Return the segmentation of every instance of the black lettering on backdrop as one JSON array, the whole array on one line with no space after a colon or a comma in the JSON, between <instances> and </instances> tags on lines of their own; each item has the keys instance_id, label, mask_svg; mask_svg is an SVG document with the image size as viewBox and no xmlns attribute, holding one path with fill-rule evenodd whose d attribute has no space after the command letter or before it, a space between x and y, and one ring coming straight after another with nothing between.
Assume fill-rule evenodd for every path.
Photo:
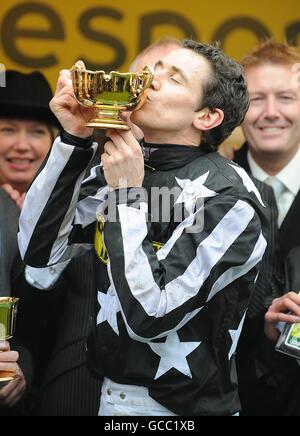
<instances>
[{"instance_id":1,"label":"black lettering on backdrop","mask_svg":"<svg viewBox=\"0 0 300 436\"><path fill-rule=\"evenodd\" d=\"M155 27L161 25L173 25L181 29L184 33L187 38L198 40L198 35L197 31L191 22L183 16L169 11L164 12L152 13L151 14L143 15L140 20L140 40L139 51L141 51L153 42L152 37L152 32Z\"/></svg>"},{"instance_id":2,"label":"black lettering on backdrop","mask_svg":"<svg viewBox=\"0 0 300 436\"><path fill-rule=\"evenodd\" d=\"M3 48L8 57L21 66L33 68L45 68L58 64L58 59L52 52L44 56L34 57L21 52L17 46L17 40L21 38L35 39L39 40L41 39L64 40L64 30L62 22L56 12L48 6L36 3L27 3L14 6L3 19L1 31L1 39ZM38 14L45 17L49 23L49 28L45 29L27 29L19 27L18 24L19 20L24 16L33 13ZM49 43L47 42L44 47L49 47Z\"/></svg>"},{"instance_id":3,"label":"black lettering on backdrop","mask_svg":"<svg viewBox=\"0 0 300 436\"><path fill-rule=\"evenodd\" d=\"M127 54L126 48L122 42L116 38L105 33L95 30L90 27L90 22L93 18L101 16L111 18L119 21L123 18L123 14L113 9L105 8L93 8L85 12L79 19L79 27L83 35L90 39L107 45L114 49L116 54L114 59L109 63L103 63L100 58L97 62L91 60L86 56L82 55L78 57L86 63L87 67L93 70L97 70L102 69L106 71L114 70L120 67L125 62ZM98 56L102 56L100 52Z\"/></svg>"},{"instance_id":4,"label":"black lettering on backdrop","mask_svg":"<svg viewBox=\"0 0 300 436\"><path fill-rule=\"evenodd\" d=\"M11 60L24 67L43 69L59 64L59 59L51 49L50 40L65 40L64 20L68 20L67 16L60 17L54 9L44 4L32 1L28 3L23 3L12 7L3 18L0 28L0 39L4 52ZM99 52L100 59L95 60L89 59L87 48L84 55L78 54L77 59L82 58L90 69L118 70L126 61L127 53L126 47L119 38L96 29L92 25L92 19L101 17L119 21L125 17L123 13L111 8L100 8L96 7L83 12L78 21L79 28L83 35L91 40L104 44L111 48L115 54L112 61L104 63ZM163 25L170 25L181 30L185 37L200 40L196 26L185 17L179 13L164 10L158 12L141 15L139 22L139 42L137 46L139 52L153 42L156 28ZM241 29L247 30L254 34L258 40L271 36L269 29L262 22L255 18L247 16L238 16L229 19L220 25L210 39L220 41L223 48L229 35L236 30ZM45 54L41 56L34 56L21 49L18 43L22 39L45 41ZM291 44L299 46L300 30L300 21L295 21L287 24L284 30L287 41ZM47 20L47 25L40 28L26 28L20 24L21 19L31 14L38 14Z\"/></svg>"},{"instance_id":5,"label":"black lettering on backdrop","mask_svg":"<svg viewBox=\"0 0 300 436\"><path fill-rule=\"evenodd\" d=\"M224 47L226 39L230 33L238 29L246 29L254 33L258 40L266 39L271 36L270 32L265 25L256 19L249 17L235 17L230 19L225 22L218 28L213 36L212 41L220 41L222 49Z\"/></svg>"},{"instance_id":6,"label":"black lettering on backdrop","mask_svg":"<svg viewBox=\"0 0 300 436\"><path fill-rule=\"evenodd\" d=\"M286 28L286 38L289 44L297 46L298 40L298 39L300 36L300 21L292 23Z\"/></svg>"}]
</instances>

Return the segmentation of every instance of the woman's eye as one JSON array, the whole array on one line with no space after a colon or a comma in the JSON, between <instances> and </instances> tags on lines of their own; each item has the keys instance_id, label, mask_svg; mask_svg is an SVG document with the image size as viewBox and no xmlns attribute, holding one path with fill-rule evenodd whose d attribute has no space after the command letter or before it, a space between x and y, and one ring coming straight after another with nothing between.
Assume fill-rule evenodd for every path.
<instances>
[{"instance_id":1,"label":"woman's eye","mask_svg":"<svg viewBox=\"0 0 300 436\"><path fill-rule=\"evenodd\" d=\"M42 136L46 134L46 131L42 129L37 129L32 132L32 133L37 136Z\"/></svg>"}]
</instances>

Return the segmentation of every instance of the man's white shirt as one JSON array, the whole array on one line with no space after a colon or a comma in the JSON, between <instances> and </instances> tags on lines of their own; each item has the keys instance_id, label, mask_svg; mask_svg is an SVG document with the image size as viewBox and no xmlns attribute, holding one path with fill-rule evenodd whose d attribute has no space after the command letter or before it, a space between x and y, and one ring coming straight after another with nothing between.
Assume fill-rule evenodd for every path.
<instances>
[{"instance_id":1,"label":"man's white shirt","mask_svg":"<svg viewBox=\"0 0 300 436\"><path fill-rule=\"evenodd\" d=\"M300 179L299 175L300 165L300 147L299 150L291 161L275 176L271 177L256 163L251 154L248 150L248 160L252 175L257 179L268 184L273 187L274 191L279 214L278 221L279 228L280 227L293 203L300 189Z\"/></svg>"}]
</instances>

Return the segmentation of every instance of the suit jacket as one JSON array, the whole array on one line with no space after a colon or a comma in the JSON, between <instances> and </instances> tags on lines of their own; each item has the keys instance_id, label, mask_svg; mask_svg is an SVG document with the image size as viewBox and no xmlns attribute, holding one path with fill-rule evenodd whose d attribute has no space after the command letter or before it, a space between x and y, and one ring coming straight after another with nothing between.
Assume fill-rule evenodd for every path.
<instances>
[{"instance_id":1,"label":"suit jacket","mask_svg":"<svg viewBox=\"0 0 300 436\"><path fill-rule=\"evenodd\" d=\"M285 365L286 371L289 371L289 375L288 379L289 383L286 390L285 414L289 416L300 416L300 405L299 401L300 381L300 370L299 365L294 358L285 356ZM291 291L300 292L300 271L299 267L300 261L300 245L298 247L292 250L288 256L285 263L286 271L287 282L286 291Z\"/></svg>"},{"instance_id":2,"label":"suit jacket","mask_svg":"<svg viewBox=\"0 0 300 436\"><path fill-rule=\"evenodd\" d=\"M254 379L248 375L248 380L242 379L242 388L243 401L245 408L245 415L252 416L300 416L299 389L300 391L300 369L296 359L275 351L274 344L267 340L261 343L260 351L261 361L261 365L267 365L267 371L264 377L260 379ZM286 291L292 290L298 292L300 289L300 274L299 270L300 258L300 246L292 251L285 261L286 277Z\"/></svg>"},{"instance_id":3,"label":"suit jacket","mask_svg":"<svg viewBox=\"0 0 300 436\"><path fill-rule=\"evenodd\" d=\"M270 223L269 232L268 246L265 254L263 260L260 274L248 313L248 318L254 318L258 315L264 313L271 303L274 298L278 296L278 283L282 283L282 279L279 264L279 238L277 222L278 214L275 196L272 188L266 184L252 177L255 184L260 193L265 204L268 205L270 214L269 223ZM251 176L251 172L247 157L247 145L245 144L235 155L234 161L240 165Z\"/></svg>"},{"instance_id":4,"label":"suit jacket","mask_svg":"<svg viewBox=\"0 0 300 436\"><path fill-rule=\"evenodd\" d=\"M0 296L8 296L12 295L16 297L20 297L19 288L16 284L23 271L23 266L19 259L19 253L17 243L17 234L19 214L19 209L6 193L0 188ZM17 321L17 327L14 338L10 341L11 349L18 351L20 356L18 362L25 376L28 387L31 383L33 374L33 365L31 353L23 335L27 327L22 322L23 310L27 309L20 300ZM5 416L9 414L14 415L23 413L22 401L17 406L12 409L0 409L0 415Z\"/></svg>"},{"instance_id":5,"label":"suit jacket","mask_svg":"<svg viewBox=\"0 0 300 436\"><path fill-rule=\"evenodd\" d=\"M286 291L289 291L300 292L300 270L299 266L300 262L300 246L291 251L288 256L286 261L285 268L286 266L287 284Z\"/></svg>"},{"instance_id":6,"label":"suit jacket","mask_svg":"<svg viewBox=\"0 0 300 436\"><path fill-rule=\"evenodd\" d=\"M300 229L299 225L300 217L300 191L299 191L288 213L279 230L279 259L284 260L292 249L300 245ZM241 166L251 175L251 171L247 157L248 147L246 143L235 155L234 160Z\"/></svg>"},{"instance_id":7,"label":"suit jacket","mask_svg":"<svg viewBox=\"0 0 300 436\"><path fill-rule=\"evenodd\" d=\"M94 324L96 315L98 311L95 278L94 270L99 262L93 250L84 255L71 261L64 273L64 290L60 300L56 302L54 309L54 319L58 311L60 314L59 318L49 323L48 338L55 334L53 350L46 366L41 385L41 396L39 402L39 415L46 416L92 416L98 414L101 390L101 380L92 374L86 367L86 343L90 330Z\"/></svg>"},{"instance_id":8,"label":"suit jacket","mask_svg":"<svg viewBox=\"0 0 300 436\"><path fill-rule=\"evenodd\" d=\"M19 352L19 365L24 373L27 384L27 392L20 402L12 409L8 409L4 408L0 410L0 415L25 415L32 414L33 402L31 401L32 393L32 384L34 376L37 378L43 361L45 357L44 353L40 347L42 341L48 313L49 309L49 304L53 298L49 295L43 295L27 283L24 276L24 265L20 257L17 242L17 236L19 213L19 209L6 193L0 188L0 296L7 296L12 295L19 298L18 312L17 317L16 328L14 336L10 341L11 349Z\"/></svg>"},{"instance_id":9,"label":"suit jacket","mask_svg":"<svg viewBox=\"0 0 300 436\"><path fill-rule=\"evenodd\" d=\"M19 210L6 193L6 192L0 189L0 296L7 296L11 295L11 274L13 270L13 266L18 253L17 240L18 219L19 215Z\"/></svg>"},{"instance_id":10,"label":"suit jacket","mask_svg":"<svg viewBox=\"0 0 300 436\"><path fill-rule=\"evenodd\" d=\"M96 307L95 284L91 282L90 277L94 277L92 269L97 261L96 256L92 253L75 260L70 265L63 280L60 281L52 291L41 291L33 289L26 281L24 275L24 266L20 260L17 242L17 235L19 210L4 191L0 189L0 296L7 296L12 294L20 298L15 336L11 343L11 348L18 351L20 355L19 363L30 386L35 371L34 386L29 390L18 406L12 409L0 409L0 416L36 414L36 394L37 387L42 381L43 385L41 397L38 402L39 413L43 415L97 415L99 406L101 387L101 380L94 378L85 366L86 356L86 338L89 332L90 325L95 319ZM46 371L42 374L46 366Z\"/></svg>"},{"instance_id":11,"label":"suit jacket","mask_svg":"<svg viewBox=\"0 0 300 436\"><path fill-rule=\"evenodd\" d=\"M299 368L294 359L282 355L275 351L274 344L267 340L264 335L264 311L257 312L255 317L247 318L244 327L240 340L238 361L240 394L243 414L247 416L261 416L299 415L300 409L296 400L300 386L300 375ZM290 261L288 265L289 274L284 273L281 262L293 246L300 245L300 231L297 225L297 213L300 219L300 194L298 194L279 231L270 230L273 235L271 238L273 247L269 247L264 260L261 277L257 284L254 295L260 308L264 304L266 309L273 299L288 290L290 285L290 280L286 281L286 277L292 277L294 286L297 267L292 267ZM263 198L270 205L272 218L270 222L270 228L277 228L277 208L275 199L272 189L264 184L264 190ZM236 153L234 160L251 175L247 154L248 148L246 143L243 148ZM269 281L270 275L266 277L265 270L271 271L271 282ZM298 258L300 262L300 249ZM299 284L300 286L300 278L298 273Z\"/></svg>"}]
</instances>

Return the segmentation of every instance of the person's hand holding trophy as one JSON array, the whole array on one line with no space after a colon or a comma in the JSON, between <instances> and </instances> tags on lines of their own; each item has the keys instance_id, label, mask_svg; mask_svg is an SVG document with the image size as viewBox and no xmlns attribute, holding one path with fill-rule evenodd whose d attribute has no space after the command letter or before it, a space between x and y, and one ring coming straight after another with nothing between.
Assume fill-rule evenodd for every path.
<instances>
[{"instance_id":1,"label":"person's hand holding trophy","mask_svg":"<svg viewBox=\"0 0 300 436\"><path fill-rule=\"evenodd\" d=\"M146 95L147 89L151 86L154 76L153 69L149 66L145 66L141 73L124 73L112 72L107 74L103 71L92 71L86 70L84 63L78 60L71 70L61 70L55 95L50 104L51 109L58 119L66 132L72 135L82 138L89 138L93 133L94 128L109 129L128 130L128 127L121 117L122 112L135 110L139 109L146 99Z\"/></svg>"},{"instance_id":2,"label":"person's hand holding trophy","mask_svg":"<svg viewBox=\"0 0 300 436\"><path fill-rule=\"evenodd\" d=\"M13 380L17 377L17 372L15 368L15 365L12 360L13 360L18 356L11 356L10 354L15 352L10 352L9 344L6 341L12 338L14 333L15 328L17 311L18 299L10 297L1 297L0 300L0 352L5 354L1 354L0 365L0 389L8 383Z\"/></svg>"},{"instance_id":3,"label":"person's hand holding trophy","mask_svg":"<svg viewBox=\"0 0 300 436\"><path fill-rule=\"evenodd\" d=\"M104 152L101 156L106 182L111 189L141 186L144 176L144 161L141 146L122 117L122 113L140 109L147 97L147 91L153 83L154 73L151 67L146 65L140 73L121 73L113 71L107 75L104 71L88 71L82 61L78 61L70 70L61 70L55 94L50 103L50 108L59 121L64 130L64 135L71 135L71 144L79 139L91 139L95 128L107 130L106 135L108 139L104 147Z\"/></svg>"},{"instance_id":4,"label":"person's hand holding trophy","mask_svg":"<svg viewBox=\"0 0 300 436\"><path fill-rule=\"evenodd\" d=\"M0 300L0 407L11 408L20 400L26 389L27 384L23 373L19 365L18 366L19 355L17 351L11 351L8 340L13 337L16 321L18 299L11 297L1 297Z\"/></svg>"}]
</instances>

